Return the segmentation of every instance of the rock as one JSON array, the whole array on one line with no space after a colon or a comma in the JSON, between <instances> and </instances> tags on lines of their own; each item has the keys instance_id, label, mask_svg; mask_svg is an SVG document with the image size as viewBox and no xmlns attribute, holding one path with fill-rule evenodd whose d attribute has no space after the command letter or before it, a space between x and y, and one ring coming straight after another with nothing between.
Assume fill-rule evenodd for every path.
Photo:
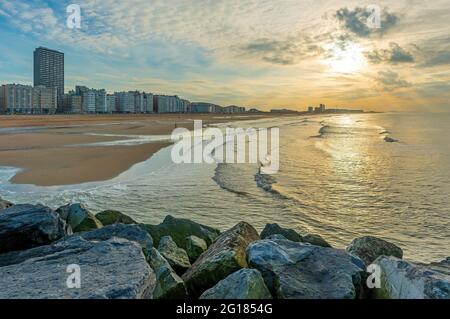
<instances>
[{"instance_id":1,"label":"rock","mask_svg":"<svg viewBox=\"0 0 450 319\"><path fill-rule=\"evenodd\" d=\"M161 254L168 262L177 274L183 274L191 265L189 261L189 258L185 250L177 246L170 236L162 237L159 243L158 250Z\"/></svg>"},{"instance_id":2,"label":"rock","mask_svg":"<svg viewBox=\"0 0 450 319\"><path fill-rule=\"evenodd\" d=\"M268 289L265 284L261 274L256 269L242 269L228 276L212 288L207 290L201 295L200 299L233 299L237 300L254 299L273 299Z\"/></svg>"},{"instance_id":3,"label":"rock","mask_svg":"<svg viewBox=\"0 0 450 319\"><path fill-rule=\"evenodd\" d=\"M250 225L244 222L240 223L221 235L217 239L208 249L208 250L199 257L192 266L182 277L186 284L190 295L196 297L200 296L205 290L210 288L229 275L247 266L246 256L245 251L248 245L252 242L259 239L257 231Z\"/></svg>"},{"instance_id":4,"label":"rock","mask_svg":"<svg viewBox=\"0 0 450 319\"><path fill-rule=\"evenodd\" d=\"M4 209L6 209L14 205L12 204L14 203L12 203L8 201L4 200L0 197L0 211Z\"/></svg>"},{"instance_id":5,"label":"rock","mask_svg":"<svg viewBox=\"0 0 450 319\"><path fill-rule=\"evenodd\" d=\"M372 298L381 299L387 298L390 299L450 299L450 275L444 273L431 267L427 267L411 263L392 256L381 256L373 262L380 267L381 275L381 289L372 289Z\"/></svg>"},{"instance_id":6,"label":"rock","mask_svg":"<svg viewBox=\"0 0 450 319\"><path fill-rule=\"evenodd\" d=\"M288 240L287 238L282 235L278 234L275 234L268 236L264 239L274 240L278 239L279 240Z\"/></svg>"},{"instance_id":7,"label":"rock","mask_svg":"<svg viewBox=\"0 0 450 319\"><path fill-rule=\"evenodd\" d=\"M28 259L35 258L56 253L65 249L64 243L76 237L89 241L105 241L114 238L114 237L126 239L138 243L142 248L145 255L147 255L153 247L153 244L151 236L137 225L132 225L114 224L102 228L91 231L78 233L74 235L65 237L56 242L55 245L49 245L17 252L11 252L0 255L0 267L20 263Z\"/></svg>"},{"instance_id":8,"label":"rock","mask_svg":"<svg viewBox=\"0 0 450 319\"><path fill-rule=\"evenodd\" d=\"M20 263L7 266L0 267L0 299L122 299L133 299L150 298L155 285L155 276L153 271L147 263L141 248L137 243L119 238L114 238L106 241L94 242L88 241L77 235L64 241L41 247L35 248L35 251L41 250L40 257L32 258ZM79 269L80 288L68 288L67 283L72 284L77 283L73 279Z\"/></svg>"},{"instance_id":9,"label":"rock","mask_svg":"<svg viewBox=\"0 0 450 319\"><path fill-rule=\"evenodd\" d=\"M39 205L16 205L2 211L0 215L0 254L11 251L22 250L34 247L48 244L64 236L69 232L70 234L70 229L66 229L66 225L53 210L47 207Z\"/></svg>"},{"instance_id":10,"label":"rock","mask_svg":"<svg viewBox=\"0 0 450 319\"><path fill-rule=\"evenodd\" d=\"M113 224L117 223L126 224L137 224L137 222L135 221L130 217L118 211L110 210L105 210L95 215L95 216L104 226Z\"/></svg>"},{"instance_id":11,"label":"rock","mask_svg":"<svg viewBox=\"0 0 450 319\"><path fill-rule=\"evenodd\" d=\"M198 237L194 236L190 236L186 237L186 245L185 243L187 253L191 262L193 263L202 253L206 251L208 247L205 241L202 239Z\"/></svg>"},{"instance_id":12,"label":"rock","mask_svg":"<svg viewBox=\"0 0 450 319\"><path fill-rule=\"evenodd\" d=\"M393 256L401 259L403 256L403 250L394 244L378 238L370 236L366 236L353 240L352 243L345 249L350 253L360 258L364 261L366 265L370 265L374 260L383 255L388 256Z\"/></svg>"},{"instance_id":13,"label":"rock","mask_svg":"<svg viewBox=\"0 0 450 319\"><path fill-rule=\"evenodd\" d=\"M365 269L364 263L358 258L342 250L327 248L285 240L262 240L251 243L247 249L247 258L249 266L260 271L266 284L273 296L279 299L353 299L359 297L362 293L362 288Z\"/></svg>"},{"instance_id":14,"label":"rock","mask_svg":"<svg viewBox=\"0 0 450 319\"><path fill-rule=\"evenodd\" d=\"M440 262L436 263L434 262L426 265L426 267L428 267L432 269L434 271L439 272L445 275L449 275L450 277L450 257L448 257L448 258Z\"/></svg>"},{"instance_id":15,"label":"rock","mask_svg":"<svg viewBox=\"0 0 450 319\"><path fill-rule=\"evenodd\" d=\"M150 235L137 225L114 224L91 231L78 233L73 236L79 236L89 241L104 241L116 237L125 239L136 242L144 249L145 249L144 253L146 254L150 252L153 247L153 241Z\"/></svg>"},{"instance_id":16,"label":"rock","mask_svg":"<svg viewBox=\"0 0 450 319\"><path fill-rule=\"evenodd\" d=\"M175 218L169 215L164 219L163 223L156 225L142 224L142 226L153 238L155 247L158 247L160 239L165 236L171 236L179 248L180 247L186 250L186 245L185 238L192 235L204 239L208 246L220 235L220 231L216 229L196 223L187 219L181 219Z\"/></svg>"},{"instance_id":17,"label":"rock","mask_svg":"<svg viewBox=\"0 0 450 319\"><path fill-rule=\"evenodd\" d=\"M398 140L390 137L388 136L387 135L384 139L385 141L389 143L393 143L398 142Z\"/></svg>"},{"instance_id":18,"label":"rock","mask_svg":"<svg viewBox=\"0 0 450 319\"><path fill-rule=\"evenodd\" d=\"M86 209L84 205L76 203L78 204L69 204L65 206L60 207L56 211L64 221L71 226L73 232L78 232L87 231L95 229L101 228L102 226L101 222L90 212Z\"/></svg>"},{"instance_id":19,"label":"rock","mask_svg":"<svg viewBox=\"0 0 450 319\"><path fill-rule=\"evenodd\" d=\"M278 234L283 236L287 239L296 242L303 242L302 236L301 236L295 231L294 230L280 227L278 224L267 224L261 233L261 239L264 239L272 235Z\"/></svg>"},{"instance_id":20,"label":"rock","mask_svg":"<svg viewBox=\"0 0 450 319\"><path fill-rule=\"evenodd\" d=\"M312 245L331 248L331 245L326 241L319 235L313 234L309 234L305 236L303 236L303 239L305 243L309 243Z\"/></svg>"},{"instance_id":21,"label":"rock","mask_svg":"<svg viewBox=\"0 0 450 319\"><path fill-rule=\"evenodd\" d=\"M164 258L156 249L152 248L150 252L149 262L155 273L156 277L156 284L155 288L153 292L153 299L186 299L188 296L186 287L183 281L173 270L169 264Z\"/></svg>"}]
</instances>

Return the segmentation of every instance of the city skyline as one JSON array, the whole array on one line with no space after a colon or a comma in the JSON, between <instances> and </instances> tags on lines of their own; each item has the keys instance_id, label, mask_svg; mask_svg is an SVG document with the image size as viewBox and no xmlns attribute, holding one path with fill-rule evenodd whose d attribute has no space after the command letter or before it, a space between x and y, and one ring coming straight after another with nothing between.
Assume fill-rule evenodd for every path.
<instances>
[{"instance_id":1,"label":"city skyline","mask_svg":"<svg viewBox=\"0 0 450 319\"><path fill-rule=\"evenodd\" d=\"M240 105L268 110L285 107L303 111L308 105L323 104L379 111L447 111L450 99L450 81L448 36L450 28L445 16L450 12L450 4L445 1L432 2L402 1L395 2L378 1L381 11L381 28L370 29L363 22L367 15L362 3L354 1L281 1L276 4L268 1L244 1L239 4L192 1L183 4L156 2L152 4L109 1L79 1L82 11L81 29L68 29L66 23L68 2L36 1L31 4L19 1L0 0L0 35L3 40L0 52L0 83L32 84L32 50L40 46L49 47L66 53L66 91L80 84L97 88L105 88L108 92L137 90L181 96L191 101L207 101L222 105Z\"/></svg>"}]
</instances>

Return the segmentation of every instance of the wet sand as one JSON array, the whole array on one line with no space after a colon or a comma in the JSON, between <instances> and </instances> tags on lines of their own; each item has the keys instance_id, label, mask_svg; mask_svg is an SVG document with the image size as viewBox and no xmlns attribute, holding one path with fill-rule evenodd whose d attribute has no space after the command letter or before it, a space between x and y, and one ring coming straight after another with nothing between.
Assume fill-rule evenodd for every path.
<instances>
[{"instance_id":1,"label":"wet sand","mask_svg":"<svg viewBox=\"0 0 450 319\"><path fill-rule=\"evenodd\" d=\"M18 184L31 184L41 186L72 185L88 182L108 180L115 177L135 164L146 160L163 147L170 146L170 142L154 142L138 145L90 146L85 144L105 142L127 139L126 137L87 135L86 134L101 134L130 135L130 139L134 135L170 135L175 127L193 128L193 119L200 119L206 124L229 122L237 120L256 119L274 115L236 115L232 116L222 115L197 115L193 114L159 115L81 115L29 116L0 116L0 166L10 166L21 168L20 172L11 179L11 183Z\"/></svg>"}]
</instances>

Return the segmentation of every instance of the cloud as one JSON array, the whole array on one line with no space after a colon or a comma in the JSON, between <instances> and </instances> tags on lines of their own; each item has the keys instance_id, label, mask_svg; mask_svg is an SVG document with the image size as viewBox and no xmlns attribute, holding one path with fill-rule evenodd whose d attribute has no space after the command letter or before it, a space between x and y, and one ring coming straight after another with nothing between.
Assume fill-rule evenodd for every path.
<instances>
[{"instance_id":1,"label":"cloud","mask_svg":"<svg viewBox=\"0 0 450 319\"><path fill-rule=\"evenodd\" d=\"M367 54L367 57L370 62L374 64L386 63L391 64L411 63L415 62L415 58L413 54L407 51L394 42L392 42L389 49L375 50Z\"/></svg>"},{"instance_id":2,"label":"cloud","mask_svg":"<svg viewBox=\"0 0 450 319\"><path fill-rule=\"evenodd\" d=\"M442 51L444 52L439 52L435 53L431 52L428 52L427 57L424 62L419 66L422 67L433 67L446 65L450 65L450 51Z\"/></svg>"},{"instance_id":3,"label":"cloud","mask_svg":"<svg viewBox=\"0 0 450 319\"><path fill-rule=\"evenodd\" d=\"M418 85L416 91L422 96L428 98L437 98L446 99L449 103L450 101L450 83L447 81L436 81L432 82L429 82Z\"/></svg>"},{"instance_id":4,"label":"cloud","mask_svg":"<svg viewBox=\"0 0 450 319\"><path fill-rule=\"evenodd\" d=\"M399 75L395 72L391 70L386 70L388 71L379 71L378 74L378 78L375 80L381 85L382 85L384 90L391 91L399 88L403 88L410 87L412 83L410 83L405 80L400 79Z\"/></svg>"},{"instance_id":5,"label":"cloud","mask_svg":"<svg viewBox=\"0 0 450 319\"><path fill-rule=\"evenodd\" d=\"M312 39L307 37L298 37L296 38L289 38L285 40L278 40L265 38L259 39L244 45L238 47L238 55L248 57L256 58L269 63L281 65L291 65L296 64L307 58L317 56L323 53L323 49Z\"/></svg>"},{"instance_id":6,"label":"cloud","mask_svg":"<svg viewBox=\"0 0 450 319\"><path fill-rule=\"evenodd\" d=\"M373 28L369 23L370 18L373 13L369 8L356 7L354 10L350 10L347 8L341 8L335 13L335 17L341 22L345 30L355 34L360 37L368 37L372 35L382 35L386 33L393 27L396 25L399 19L397 15L388 12L387 9L380 10L380 28Z\"/></svg>"}]
</instances>

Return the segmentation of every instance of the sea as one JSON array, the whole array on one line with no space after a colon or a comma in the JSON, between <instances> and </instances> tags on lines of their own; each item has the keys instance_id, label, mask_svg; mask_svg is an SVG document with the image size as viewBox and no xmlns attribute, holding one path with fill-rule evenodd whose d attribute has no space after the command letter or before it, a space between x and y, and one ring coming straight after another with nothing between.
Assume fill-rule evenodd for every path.
<instances>
[{"instance_id":1,"label":"sea","mask_svg":"<svg viewBox=\"0 0 450 319\"><path fill-rule=\"evenodd\" d=\"M241 221L247 221L260 231L268 223L277 223L282 226L294 229L301 234L319 234L336 248L344 248L355 238L368 235L380 237L399 245L403 250L405 259L420 262L440 261L450 256L450 145L449 140L450 114L418 113L372 113L368 114L338 114L266 118L215 125L224 131L225 127L262 129L275 127L279 129L279 154L280 168L277 174L262 175L260 163L242 164L215 163L211 164L176 164L171 160L172 146L162 149L147 160L137 164L111 180L73 185L45 187L30 185L15 185L8 182L20 169L13 167L0 167L0 196L16 203L41 203L54 208L70 202L81 202L94 212L110 209L119 210L143 223L159 224L167 214L226 230ZM132 143L147 143L153 139L160 140L165 137L132 137Z\"/></svg>"}]
</instances>

